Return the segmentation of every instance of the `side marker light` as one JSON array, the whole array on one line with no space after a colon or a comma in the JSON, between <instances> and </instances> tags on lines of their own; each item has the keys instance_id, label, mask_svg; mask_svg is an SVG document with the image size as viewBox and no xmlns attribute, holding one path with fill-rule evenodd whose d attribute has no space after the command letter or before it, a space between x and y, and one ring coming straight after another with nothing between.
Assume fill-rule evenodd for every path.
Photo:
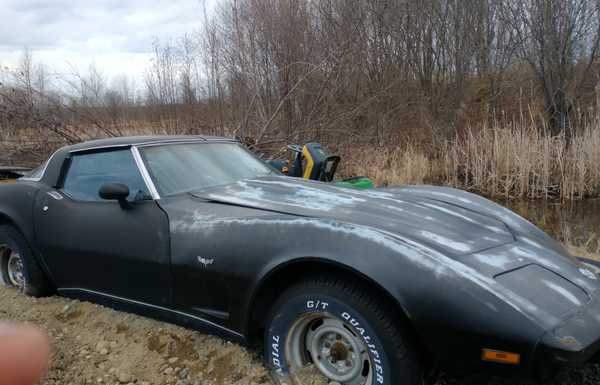
<instances>
[{"instance_id":1,"label":"side marker light","mask_svg":"<svg viewBox=\"0 0 600 385\"><path fill-rule=\"evenodd\" d=\"M495 350L489 349L482 349L482 360L485 361L505 364L516 365L520 365L520 355L516 353Z\"/></svg>"}]
</instances>

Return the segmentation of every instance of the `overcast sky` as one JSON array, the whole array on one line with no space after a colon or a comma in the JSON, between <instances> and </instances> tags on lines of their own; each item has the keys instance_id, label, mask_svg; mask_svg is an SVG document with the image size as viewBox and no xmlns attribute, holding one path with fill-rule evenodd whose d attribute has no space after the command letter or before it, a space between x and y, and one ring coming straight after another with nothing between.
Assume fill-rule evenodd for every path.
<instances>
[{"instance_id":1,"label":"overcast sky","mask_svg":"<svg viewBox=\"0 0 600 385\"><path fill-rule=\"evenodd\" d=\"M178 37L198 29L202 19L202 0L0 0L0 65L14 68L24 48L28 47L33 53L35 61L45 63L56 72L70 72L73 66L83 74L91 63L95 64L108 79L123 74L140 79L142 74L148 63L153 39L157 37L163 40Z\"/></svg>"}]
</instances>

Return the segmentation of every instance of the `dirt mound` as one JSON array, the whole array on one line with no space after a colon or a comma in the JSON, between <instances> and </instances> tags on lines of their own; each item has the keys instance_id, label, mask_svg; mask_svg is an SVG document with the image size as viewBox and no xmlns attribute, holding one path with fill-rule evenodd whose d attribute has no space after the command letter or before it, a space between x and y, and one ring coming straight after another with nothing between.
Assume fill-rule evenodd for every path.
<instances>
[{"instance_id":1,"label":"dirt mound","mask_svg":"<svg viewBox=\"0 0 600 385\"><path fill-rule=\"evenodd\" d=\"M0 286L0 319L34 323L44 329L52 341L52 367L43 385L108 384L157 384L248 385L271 384L267 371L263 367L257 354L218 338L164 323L125 313L115 311L97 305L55 297L39 299L28 298L15 291Z\"/></svg>"},{"instance_id":2,"label":"dirt mound","mask_svg":"<svg viewBox=\"0 0 600 385\"><path fill-rule=\"evenodd\" d=\"M256 353L216 337L130 314L119 312L97 305L57 297L34 299L0 285L0 320L8 320L33 323L43 328L52 340L52 366L43 385L123 385L272 385L267 370L261 365L261 357ZM600 365L588 365L582 368L568 372L555 385L583 385L600 384ZM322 383L312 375L302 376L302 385L314 385ZM436 385L460 385L455 380L447 380Z\"/></svg>"}]
</instances>

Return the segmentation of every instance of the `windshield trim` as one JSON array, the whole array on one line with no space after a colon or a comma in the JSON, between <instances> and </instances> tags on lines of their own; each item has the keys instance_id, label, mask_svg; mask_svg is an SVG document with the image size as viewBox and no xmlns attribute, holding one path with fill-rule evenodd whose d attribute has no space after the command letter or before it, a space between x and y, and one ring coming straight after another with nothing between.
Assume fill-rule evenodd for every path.
<instances>
[{"instance_id":1,"label":"windshield trim","mask_svg":"<svg viewBox=\"0 0 600 385\"><path fill-rule=\"evenodd\" d=\"M161 197L153 181L147 168L143 158L137 146L132 146L131 150L134 160L150 194L154 200L160 200Z\"/></svg>"}]
</instances>

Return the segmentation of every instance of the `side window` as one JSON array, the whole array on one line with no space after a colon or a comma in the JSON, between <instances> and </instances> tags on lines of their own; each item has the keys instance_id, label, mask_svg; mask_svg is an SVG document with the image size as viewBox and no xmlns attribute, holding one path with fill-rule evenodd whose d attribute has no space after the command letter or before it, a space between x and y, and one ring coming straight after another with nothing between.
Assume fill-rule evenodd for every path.
<instances>
[{"instance_id":1,"label":"side window","mask_svg":"<svg viewBox=\"0 0 600 385\"><path fill-rule=\"evenodd\" d=\"M152 199L130 151L130 149L74 155L64 181L62 190L67 194L74 199L84 201L103 201L99 196L99 190L102 185L108 183L121 183L129 187L130 193L128 200L132 201L147 200Z\"/></svg>"}]
</instances>

